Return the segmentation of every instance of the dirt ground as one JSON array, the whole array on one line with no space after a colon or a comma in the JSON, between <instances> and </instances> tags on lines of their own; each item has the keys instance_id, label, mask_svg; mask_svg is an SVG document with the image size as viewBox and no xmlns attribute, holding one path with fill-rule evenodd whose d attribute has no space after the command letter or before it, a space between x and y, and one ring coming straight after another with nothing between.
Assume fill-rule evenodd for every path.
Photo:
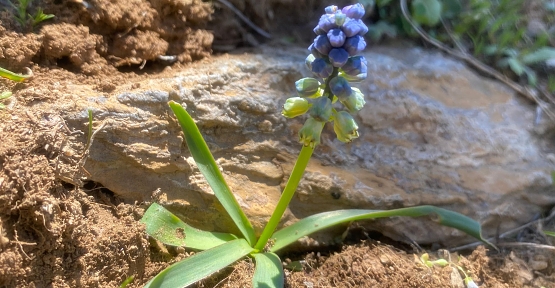
<instances>
[{"instance_id":1,"label":"dirt ground","mask_svg":"<svg viewBox=\"0 0 555 288\"><path fill-rule=\"evenodd\" d=\"M37 103L63 104L64 99L56 94L57 89L63 89L65 81L92 84L98 91L111 92L121 83L159 77L173 72L163 68L171 64L173 71L199 59L210 61L212 48L229 51L246 44L254 45L265 40L235 18L233 13L215 2L164 0L96 1L34 1L29 11L34 12L39 7L57 16L35 27L17 24L6 0L0 0L0 66L23 74L25 66L31 68L35 76L22 84L0 79L0 91L13 91L15 96L4 102L8 107L0 112L0 287L118 287L130 275L136 279L127 287L140 287L167 266L186 257L190 253L174 247L164 247L149 239L139 221L146 207L145 203L137 203L130 199L121 199L99 184L86 180L86 171L80 169L86 138L83 132L69 130L58 113L42 110ZM456 267L460 267L481 287L555 287L555 250L547 238L532 226L521 232L520 241L537 243L517 246L520 242L501 246L501 252L489 251L481 247L455 254L430 253L431 259L444 258L452 260L448 266L427 267L419 260L424 251L421 247L392 242L371 231L351 231L344 247L330 247L324 250L284 255L285 262L300 261L305 269L295 272L287 270L287 287L462 287L462 274ZM201 283L198 287L248 287L253 268L253 263L247 259ZM287 20L305 9L317 10L316 1L277 1L263 1L275 13L272 17ZM248 1L231 1L261 27L275 33L290 31L290 27L270 25L266 14ZM297 33L294 38L301 40L306 36ZM284 21L295 26L299 21Z\"/></svg>"}]
</instances>

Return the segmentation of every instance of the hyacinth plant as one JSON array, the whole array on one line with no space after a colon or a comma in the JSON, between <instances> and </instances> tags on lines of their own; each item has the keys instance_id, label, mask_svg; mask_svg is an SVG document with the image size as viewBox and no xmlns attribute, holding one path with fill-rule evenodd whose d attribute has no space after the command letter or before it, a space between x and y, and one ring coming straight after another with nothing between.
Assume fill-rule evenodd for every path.
<instances>
[{"instance_id":1,"label":"hyacinth plant","mask_svg":"<svg viewBox=\"0 0 555 288\"><path fill-rule=\"evenodd\" d=\"M252 287L284 287L284 272L278 253L301 238L334 225L358 220L397 216L415 217L433 214L440 224L458 229L487 243L482 237L480 224L464 215L432 206L421 206L389 210L340 210L316 214L276 231L279 223L294 194L314 150L320 142L321 133L326 123L332 122L338 140L348 143L358 137L358 128L353 115L362 109L365 103L363 95L359 89L352 87L350 83L364 80L367 75L367 62L363 56L358 55L366 46L363 35L369 30L360 18L366 13L361 3L339 9L336 5L327 7L314 31L317 35L313 44L309 46L310 54L306 60L307 67L313 72L315 78L303 78L295 83L298 96L286 100L282 113L285 117L292 118L308 113L308 118L298 133L302 148L280 199L267 224L260 235L256 235L254 229L226 183L196 124L183 107L173 101L169 103L183 130L186 143L199 169L213 190L216 197L230 216L241 234L202 231L189 226L159 204L153 203L146 211L141 221L146 224L146 231L150 236L167 245L182 246L195 251L202 251L168 267L147 283L145 287L183 287L192 284L245 257L254 258L255 270L252 282Z\"/></svg>"}]
</instances>

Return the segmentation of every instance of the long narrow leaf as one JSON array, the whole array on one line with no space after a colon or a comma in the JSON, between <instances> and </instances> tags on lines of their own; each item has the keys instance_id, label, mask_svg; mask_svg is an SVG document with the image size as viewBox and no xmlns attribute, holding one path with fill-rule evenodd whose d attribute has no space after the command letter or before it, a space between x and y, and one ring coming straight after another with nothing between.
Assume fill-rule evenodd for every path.
<instances>
[{"instance_id":1,"label":"long narrow leaf","mask_svg":"<svg viewBox=\"0 0 555 288\"><path fill-rule=\"evenodd\" d=\"M427 205L414 207L389 210L360 210L356 209L348 210L340 210L316 214L301 220L274 233L272 237L275 241L274 246L269 251L275 252L298 240L300 238L321 230L341 223L359 220L399 216L416 217L433 214L437 215L439 224L446 226L455 228L464 232L494 247L496 247L483 238L481 234L481 227L479 223L468 217L455 212L432 206Z\"/></svg>"},{"instance_id":2,"label":"long narrow leaf","mask_svg":"<svg viewBox=\"0 0 555 288\"><path fill-rule=\"evenodd\" d=\"M273 253L270 252L266 253L258 253L254 255L256 266L255 272L253 278L252 287L257 288L274 288L272 287L281 288L284 286L284 274L282 264L278 256Z\"/></svg>"},{"instance_id":3,"label":"long narrow leaf","mask_svg":"<svg viewBox=\"0 0 555 288\"><path fill-rule=\"evenodd\" d=\"M174 101L170 101L169 105L175 114L183 130L186 142L189 149L200 171L204 176L215 194L217 198L224 208L229 214L249 244L254 245L256 239L252 225L249 221L244 213L241 209L236 199L230 190L217 165L212 155L197 126L192 118L183 107Z\"/></svg>"},{"instance_id":4,"label":"long narrow leaf","mask_svg":"<svg viewBox=\"0 0 555 288\"><path fill-rule=\"evenodd\" d=\"M546 60L553 59L555 58L555 48L549 47L544 47L536 51L526 55L522 57L522 62L525 64L534 64L546 61Z\"/></svg>"},{"instance_id":5,"label":"long narrow leaf","mask_svg":"<svg viewBox=\"0 0 555 288\"><path fill-rule=\"evenodd\" d=\"M146 288L168 288L185 287L205 278L223 268L235 262L248 254L254 250L244 239L237 239L213 248L196 254L170 266L162 271L144 286Z\"/></svg>"},{"instance_id":6,"label":"long narrow leaf","mask_svg":"<svg viewBox=\"0 0 555 288\"><path fill-rule=\"evenodd\" d=\"M238 239L235 235L227 233L210 232L199 230L188 225L162 206L154 202L147 210L141 220L142 223L146 224L146 231L149 235L167 245L182 246L192 249L199 250L206 250L223 244L232 240Z\"/></svg>"},{"instance_id":7,"label":"long narrow leaf","mask_svg":"<svg viewBox=\"0 0 555 288\"><path fill-rule=\"evenodd\" d=\"M15 73L6 69L0 67L0 77L1 77L17 82L22 82L27 79L33 76L32 75L24 75Z\"/></svg>"}]
</instances>

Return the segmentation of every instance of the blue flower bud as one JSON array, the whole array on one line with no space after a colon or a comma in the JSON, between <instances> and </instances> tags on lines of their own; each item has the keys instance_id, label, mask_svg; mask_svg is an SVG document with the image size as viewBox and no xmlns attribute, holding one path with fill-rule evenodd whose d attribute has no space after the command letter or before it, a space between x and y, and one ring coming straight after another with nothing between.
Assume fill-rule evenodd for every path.
<instances>
[{"instance_id":1,"label":"blue flower bud","mask_svg":"<svg viewBox=\"0 0 555 288\"><path fill-rule=\"evenodd\" d=\"M345 21L341 27L347 37L352 37L356 35L361 35L361 36L367 33L368 31L368 27L359 19L353 19L349 18L349 19Z\"/></svg>"},{"instance_id":2,"label":"blue flower bud","mask_svg":"<svg viewBox=\"0 0 555 288\"><path fill-rule=\"evenodd\" d=\"M321 78L325 78L329 77L332 73L333 71L333 67L326 59L322 58L316 58L312 63L311 71L317 76Z\"/></svg>"},{"instance_id":3,"label":"blue flower bud","mask_svg":"<svg viewBox=\"0 0 555 288\"><path fill-rule=\"evenodd\" d=\"M313 42L308 48L309 52L310 50L312 54L313 55L317 58L321 58L325 56L326 55L322 55L315 47Z\"/></svg>"},{"instance_id":4,"label":"blue flower bud","mask_svg":"<svg viewBox=\"0 0 555 288\"><path fill-rule=\"evenodd\" d=\"M326 33L331 29L339 27L336 23L334 14L323 14L319 20L317 27L319 27L319 29L315 28L316 32L321 30L325 32L321 34L324 34ZM319 34L321 33L316 33Z\"/></svg>"},{"instance_id":5,"label":"blue flower bud","mask_svg":"<svg viewBox=\"0 0 555 288\"><path fill-rule=\"evenodd\" d=\"M327 37L332 47L342 47L346 39L346 35L345 34L341 29L335 28L336 29L332 29L327 33Z\"/></svg>"},{"instance_id":6,"label":"blue flower bud","mask_svg":"<svg viewBox=\"0 0 555 288\"><path fill-rule=\"evenodd\" d=\"M321 84L318 80L313 78L307 77L308 78L303 78L295 82L296 89L300 97L308 97L312 96L317 93L320 89Z\"/></svg>"},{"instance_id":7,"label":"blue flower bud","mask_svg":"<svg viewBox=\"0 0 555 288\"><path fill-rule=\"evenodd\" d=\"M356 4L347 6L341 9L342 13L346 14L348 18L360 19L364 16L365 12L364 6L362 4L358 3Z\"/></svg>"},{"instance_id":8,"label":"blue flower bud","mask_svg":"<svg viewBox=\"0 0 555 288\"><path fill-rule=\"evenodd\" d=\"M339 9L338 6L334 5L330 5L330 6L325 7L325 12L328 14L332 14L336 13Z\"/></svg>"},{"instance_id":9,"label":"blue flower bud","mask_svg":"<svg viewBox=\"0 0 555 288\"><path fill-rule=\"evenodd\" d=\"M341 67L341 70L345 72L347 74L352 76L357 75L361 73L367 73L367 61L364 56L352 56L354 57L349 57L349 58L345 64Z\"/></svg>"},{"instance_id":10,"label":"blue flower bud","mask_svg":"<svg viewBox=\"0 0 555 288\"><path fill-rule=\"evenodd\" d=\"M324 29L321 29L319 25L316 25L314 29L313 28L313 32L317 35L321 35L326 34L326 31L322 30Z\"/></svg>"},{"instance_id":11,"label":"blue flower bud","mask_svg":"<svg viewBox=\"0 0 555 288\"><path fill-rule=\"evenodd\" d=\"M309 54L305 60L305 63L308 69L311 70L312 70L312 65L313 61L317 58L312 54Z\"/></svg>"},{"instance_id":12,"label":"blue flower bud","mask_svg":"<svg viewBox=\"0 0 555 288\"><path fill-rule=\"evenodd\" d=\"M313 148L320 143L320 138L325 122L318 121L311 117L309 117L306 121L303 126L299 132L299 138L301 143L305 146L309 146Z\"/></svg>"},{"instance_id":13,"label":"blue flower bud","mask_svg":"<svg viewBox=\"0 0 555 288\"><path fill-rule=\"evenodd\" d=\"M364 96L361 91L357 88L352 87L352 94L345 99L340 102L348 109L350 113L355 113L359 111L364 107L365 103Z\"/></svg>"},{"instance_id":14,"label":"blue flower bud","mask_svg":"<svg viewBox=\"0 0 555 288\"><path fill-rule=\"evenodd\" d=\"M326 35L318 35L314 40L313 44L315 49L319 52L324 55L328 55L328 54L332 47L330 42Z\"/></svg>"},{"instance_id":15,"label":"blue flower bud","mask_svg":"<svg viewBox=\"0 0 555 288\"><path fill-rule=\"evenodd\" d=\"M352 91L351 87L347 80L340 76L339 76L332 78L329 82L329 86L332 93L339 98L340 101L344 100L351 95Z\"/></svg>"},{"instance_id":16,"label":"blue flower bud","mask_svg":"<svg viewBox=\"0 0 555 288\"><path fill-rule=\"evenodd\" d=\"M310 106L308 100L304 98L298 97L293 97L287 99L283 107L283 109L281 113L282 115L288 118L292 118L305 114L308 110Z\"/></svg>"},{"instance_id":17,"label":"blue flower bud","mask_svg":"<svg viewBox=\"0 0 555 288\"><path fill-rule=\"evenodd\" d=\"M358 126L353 118L347 111L342 111L334 113L334 130L337 136L338 140L346 143L350 142L354 139L359 137L358 130Z\"/></svg>"},{"instance_id":18,"label":"blue flower bud","mask_svg":"<svg viewBox=\"0 0 555 288\"><path fill-rule=\"evenodd\" d=\"M349 57L349 56L346 50L342 48L333 48L329 53L329 59L331 63L334 67L340 67L344 65L347 61Z\"/></svg>"},{"instance_id":19,"label":"blue flower bud","mask_svg":"<svg viewBox=\"0 0 555 288\"><path fill-rule=\"evenodd\" d=\"M327 97L318 97L320 98L316 98L311 108L310 109L310 116L315 119L322 122L326 122L329 121L329 120L332 115L332 104L331 100Z\"/></svg>"},{"instance_id":20,"label":"blue flower bud","mask_svg":"<svg viewBox=\"0 0 555 288\"><path fill-rule=\"evenodd\" d=\"M350 56L354 56L366 48L366 43L363 37L359 35L355 35L357 36L347 38L343 47L344 47L347 52L348 52Z\"/></svg>"}]
</instances>

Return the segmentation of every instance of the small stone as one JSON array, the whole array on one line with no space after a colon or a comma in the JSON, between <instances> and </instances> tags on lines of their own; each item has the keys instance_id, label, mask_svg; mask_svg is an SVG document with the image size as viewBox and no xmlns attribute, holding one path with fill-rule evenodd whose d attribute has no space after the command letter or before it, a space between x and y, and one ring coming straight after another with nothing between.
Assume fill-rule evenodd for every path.
<instances>
[{"instance_id":1,"label":"small stone","mask_svg":"<svg viewBox=\"0 0 555 288\"><path fill-rule=\"evenodd\" d=\"M262 122L258 124L258 130L262 132L268 133L272 131L272 126L273 126L271 121L267 120L263 120Z\"/></svg>"},{"instance_id":2,"label":"small stone","mask_svg":"<svg viewBox=\"0 0 555 288\"><path fill-rule=\"evenodd\" d=\"M383 265L388 265L392 262L391 261L385 254L381 254L379 257L380 261Z\"/></svg>"},{"instance_id":3,"label":"small stone","mask_svg":"<svg viewBox=\"0 0 555 288\"><path fill-rule=\"evenodd\" d=\"M547 261L539 260L541 261L533 260L529 260L528 265L532 270L538 271L546 269L548 267L548 263Z\"/></svg>"},{"instance_id":4,"label":"small stone","mask_svg":"<svg viewBox=\"0 0 555 288\"><path fill-rule=\"evenodd\" d=\"M453 267L451 267L450 281L451 285L450 287L455 288L465 288L464 282L457 268Z\"/></svg>"}]
</instances>

